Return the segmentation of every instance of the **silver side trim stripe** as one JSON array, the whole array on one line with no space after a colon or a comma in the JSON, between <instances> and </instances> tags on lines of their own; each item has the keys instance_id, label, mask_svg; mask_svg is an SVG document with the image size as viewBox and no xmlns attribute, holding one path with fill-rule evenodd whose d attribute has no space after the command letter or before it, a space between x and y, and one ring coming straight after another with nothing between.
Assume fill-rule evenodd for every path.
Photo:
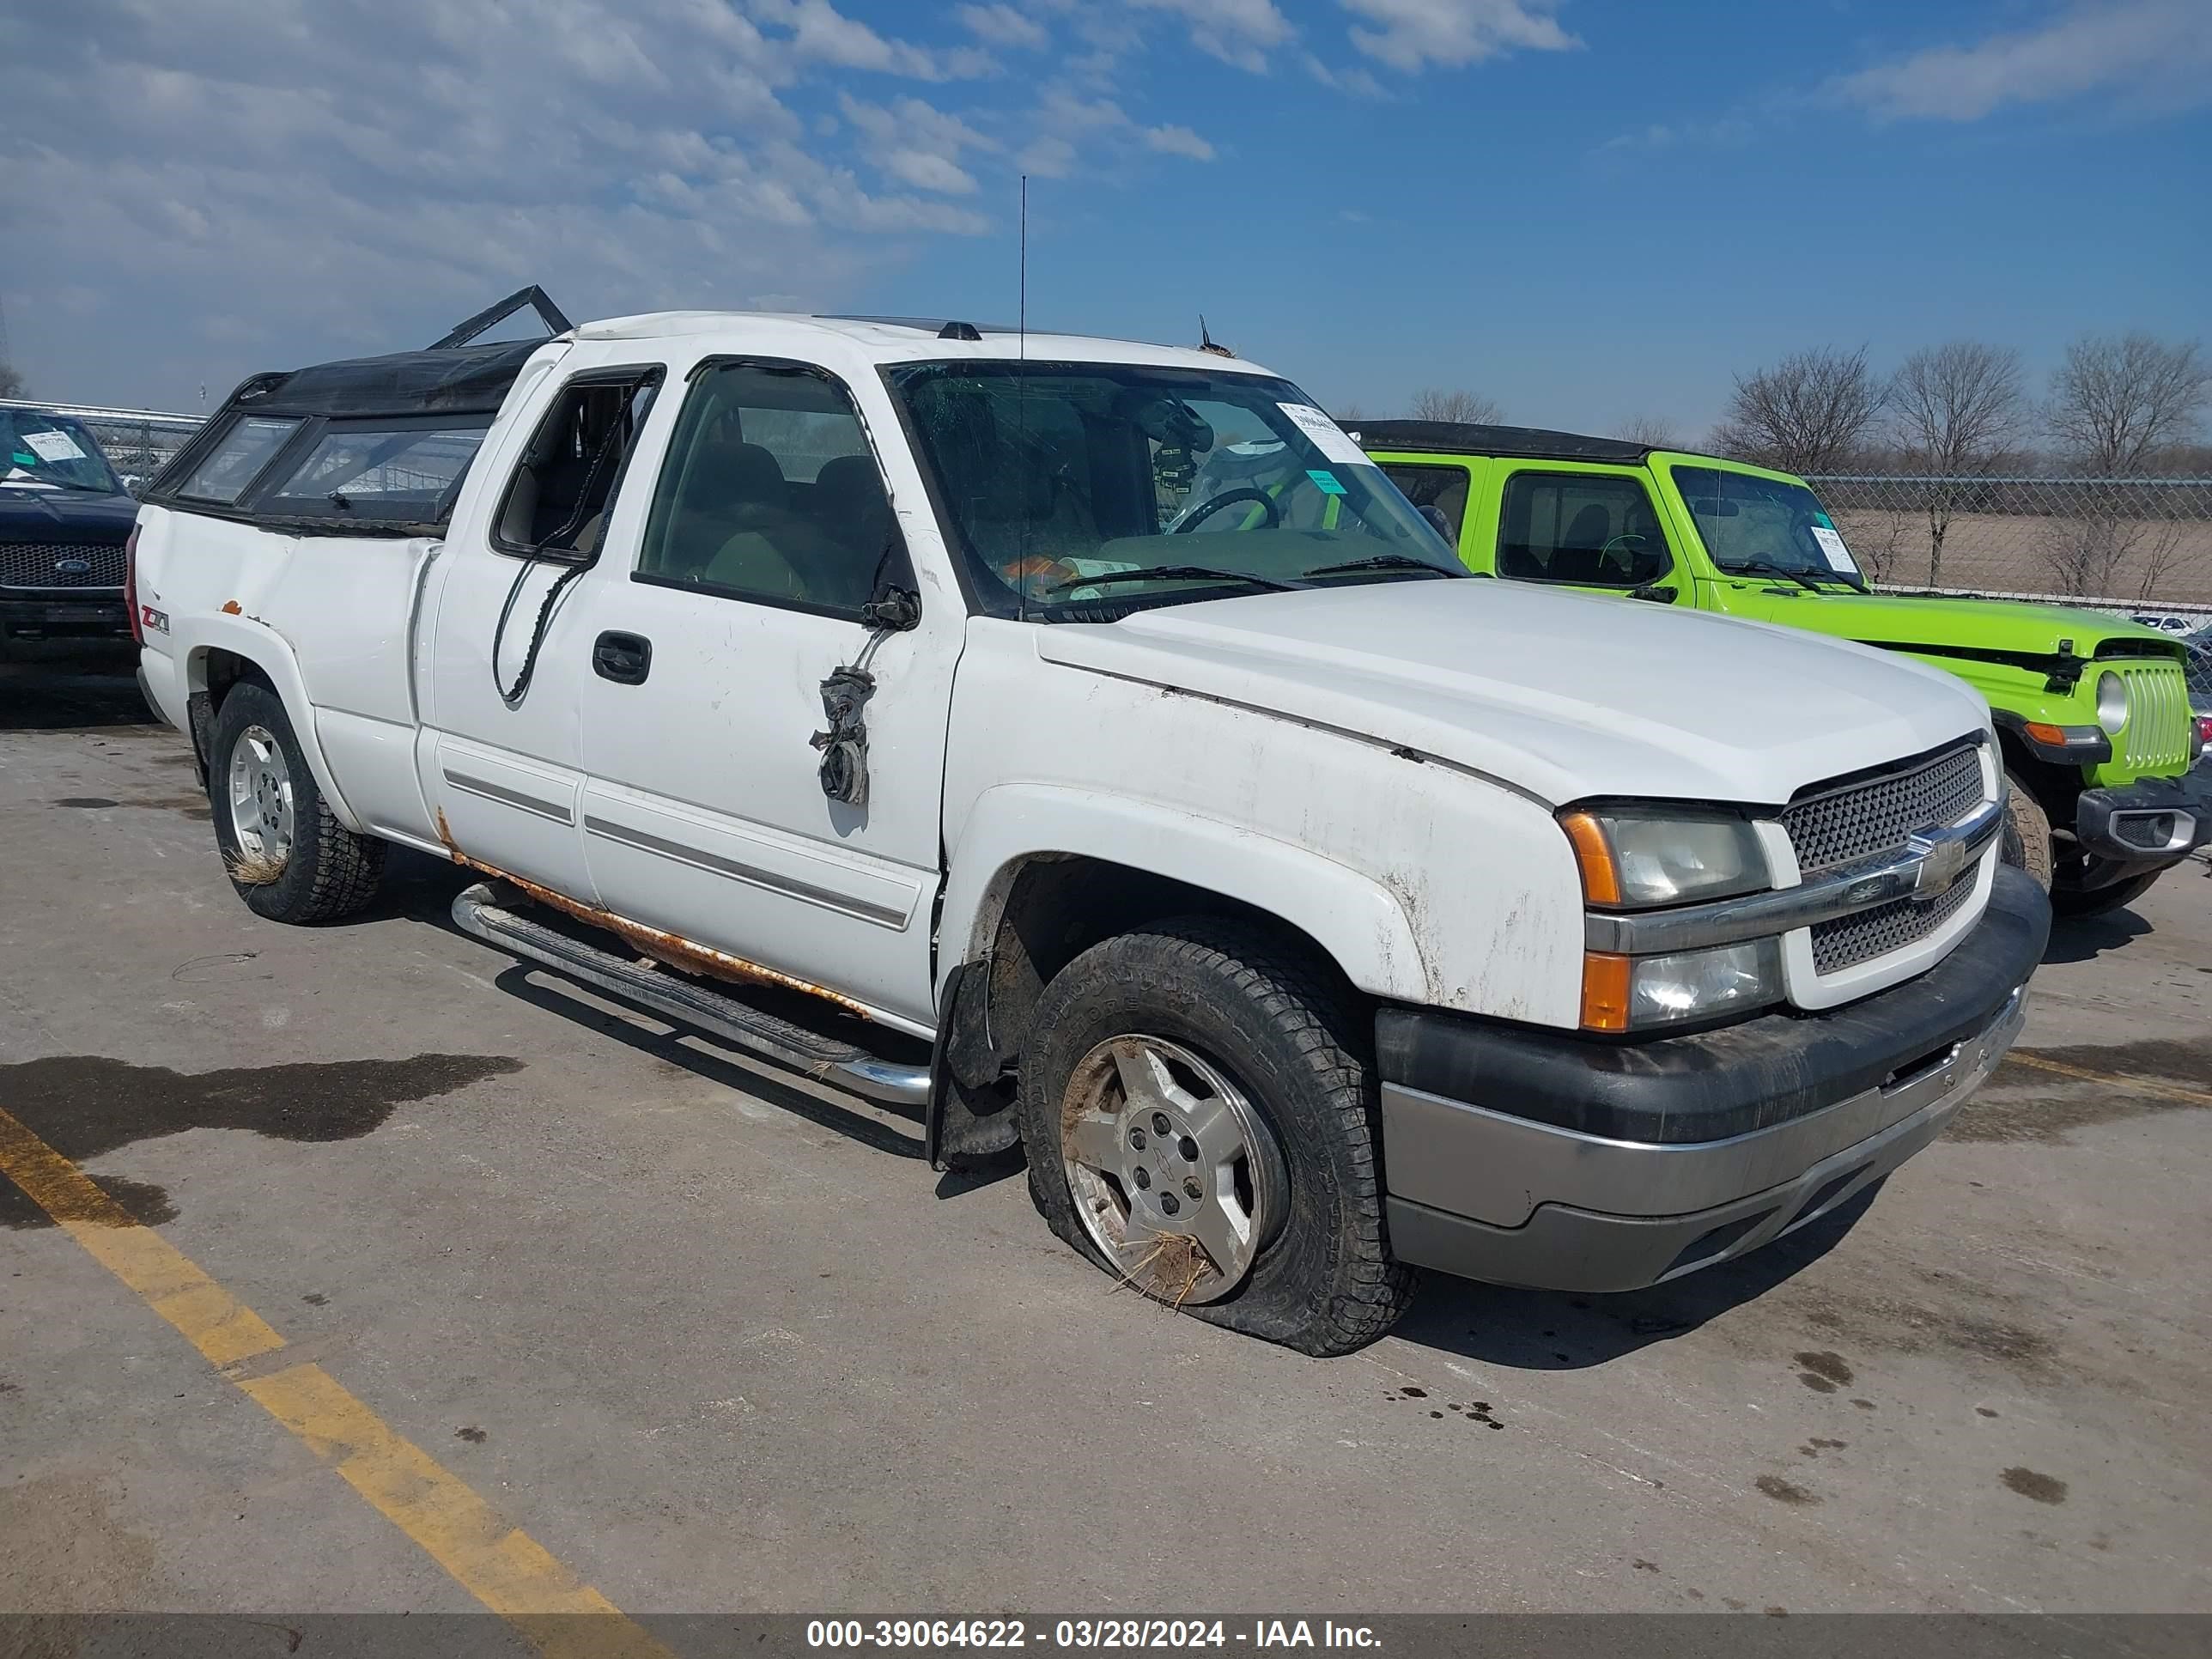
<instances>
[{"instance_id":1,"label":"silver side trim stripe","mask_svg":"<svg viewBox=\"0 0 2212 1659\"><path fill-rule=\"evenodd\" d=\"M1959 823L1915 833L1904 853L1827 872L1797 886L1670 909L1636 914L1592 912L1586 915L1586 945L1589 950L1638 955L1720 945L1802 928L1905 898L1931 903L1959 880L1972 878L1979 856L2002 829L2006 808L2002 799L1984 802Z\"/></svg>"},{"instance_id":2,"label":"silver side trim stripe","mask_svg":"<svg viewBox=\"0 0 2212 1659\"><path fill-rule=\"evenodd\" d=\"M443 772L444 781L456 789L519 809L562 825L574 824L574 815L569 806L563 803L545 800L491 781L447 770Z\"/></svg>"},{"instance_id":3,"label":"silver side trim stripe","mask_svg":"<svg viewBox=\"0 0 2212 1659\"><path fill-rule=\"evenodd\" d=\"M583 823L586 833L807 902L813 903L890 929L903 930L911 914L732 860L622 824L586 814Z\"/></svg>"}]
</instances>

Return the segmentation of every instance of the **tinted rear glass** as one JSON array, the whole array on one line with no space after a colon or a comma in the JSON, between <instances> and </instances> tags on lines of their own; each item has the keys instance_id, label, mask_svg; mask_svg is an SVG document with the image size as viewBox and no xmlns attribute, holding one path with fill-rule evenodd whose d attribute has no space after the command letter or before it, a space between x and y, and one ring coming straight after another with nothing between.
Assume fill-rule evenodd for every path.
<instances>
[{"instance_id":1,"label":"tinted rear glass","mask_svg":"<svg viewBox=\"0 0 2212 1659\"><path fill-rule=\"evenodd\" d=\"M238 419L178 489L179 496L225 504L234 503L301 423L298 420L263 416L246 416Z\"/></svg>"},{"instance_id":2,"label":"tinted rear glass","mask_svg":"<svg viewBox=\"0 0 2212 1659\"><path fill-rule=\"evenodd\" d=\"M259 508L273 514L324 515L410 522L435 520L483 441L485 428L398 428L381 423L340 422L328 427L279 485L259 497Z\"/></svg>"}]
</instances>

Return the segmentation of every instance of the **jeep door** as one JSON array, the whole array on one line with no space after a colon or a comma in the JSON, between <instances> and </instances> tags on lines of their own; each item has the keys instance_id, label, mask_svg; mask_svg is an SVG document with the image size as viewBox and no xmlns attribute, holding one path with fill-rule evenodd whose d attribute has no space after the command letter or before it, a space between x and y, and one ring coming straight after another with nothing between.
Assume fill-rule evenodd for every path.
<instances>
[{"instance_id":1,"label":"jeep door","mask_svg":"<svg viewBox=\"0 0 2212 1659\"><path fill-rule=\"evenodd\" d=\"M1673 602L1690 586L1645 477L1633 468L1502 461L1486 507L1485 524L1493 526L1491 568L1500 577Z\"/></svg>"}]
</instances>

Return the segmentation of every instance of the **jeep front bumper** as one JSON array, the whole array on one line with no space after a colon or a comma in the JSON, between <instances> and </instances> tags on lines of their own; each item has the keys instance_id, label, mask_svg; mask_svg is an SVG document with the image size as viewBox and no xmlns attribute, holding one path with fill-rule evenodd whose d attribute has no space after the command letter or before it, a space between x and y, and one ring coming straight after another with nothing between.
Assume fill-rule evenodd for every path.
<instances>
[{"instance_id":1,"label":"jeep front bumper","mask_svg":"<svg viewBox=\"0 0 2212 1659\"><path fill-rule=\"evenodd\" d=\"M1589 1292L1638 1289L1751 1251L1845 1202L1933 1141L2015 1041L2025 1018L2027 984L2047 940L2049 902L2024 873L2000 866L1985 916L1943 961L1911 981L1817 1016L1778 1012L1709 1032L1626 1045L1493 1025L1426 1011L1387 1010L1377 1018L1389 1230L1400 1260L1489 1282Z\"/></svg>"},{"instance_id":2,"label":"jeep front bumper","mask_svg":"<svg viewBox=\"0 0 2212 1659\"><path fill-rule=\"evenodd\" d=\"M2100 885L2178 861L2212 838L2212 767L2203 763L2179 777L2148 778L2124 787L2083 791L2077 801L2075 830L2082 849L2110 863L2099 872Z\"/></svg>"}]
</instances>

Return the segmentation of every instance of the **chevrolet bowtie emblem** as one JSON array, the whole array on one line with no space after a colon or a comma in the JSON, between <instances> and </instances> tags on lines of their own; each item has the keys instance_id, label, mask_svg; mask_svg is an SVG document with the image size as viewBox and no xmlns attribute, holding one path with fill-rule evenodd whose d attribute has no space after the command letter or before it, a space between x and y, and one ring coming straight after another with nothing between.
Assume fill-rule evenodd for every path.
<instances>
[{"instance_id":1,"label":"chevrolet bowtie emblem","mask_svg":"<svg viewBox=\"0 0 2212 1659\"><path fill-rule=\"evenodd\" d=\"M1967 861L1966 845L1959 839L1922 834L1910 837L1910 848L1921 855L1912 896L1917 902L1929 902L1949 890L1963 875Z\"/></svg>"}]
</instances>

